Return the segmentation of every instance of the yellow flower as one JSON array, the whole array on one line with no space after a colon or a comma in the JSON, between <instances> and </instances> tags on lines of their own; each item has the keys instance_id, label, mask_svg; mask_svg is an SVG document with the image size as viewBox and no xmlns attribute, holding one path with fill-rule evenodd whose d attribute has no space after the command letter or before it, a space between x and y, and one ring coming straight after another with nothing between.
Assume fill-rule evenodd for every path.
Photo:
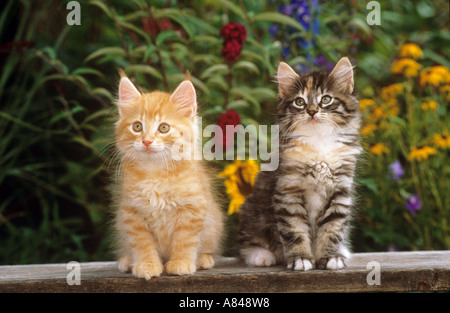
<instances>
[{"instance_id":1,"label":"yellow flower","mask_svg":"<svg viewBox=\"0 0 450 313\"><path fill-rule=\"evenodd\" d=\"M400 57L410 57L414 59L417 59L422 57L423 55L423 53L419 46L413 43L405 43L401 48L400 53Z\"/></svg>"},{"instance_id":2,"label":"yellow flower","mask_svg":"<svg viewBox=\"0 0 450 313\"><path fill-rule=\"evenodd\" d=\"M359 105L362 112L366 112L371 106L375 105L375 101L371 99L361 99Z\"/></svg>"},{"instance_id":3,"label":"yellow flower","mask_svg":"<svg viewBox=\"0 0 450 313\"><path fill-rule=\"evenodd\" d=\"M361 99L359 104L361 108L363 108L374 105L375 103L375 101L371 99Z\"/></svg>"},{"instance_id":4,"label":"yellow flower","mask_svg":"<svg viewBox=\"0 0 450 313\"><path fill-rule=\"evenodd\" d=\"M376 124L367 124L369 125L365 125L361 130L361 135L364 136L373 136L375 131L379 128L378 127Z\"/></svg>"},{"instance_id":5,"label":"yellow flower","mask_svg":"<svg viewBox=\"0 0 450 313\"><path fill-rule=\"evenodd\" d=\"M244 202L246 198L253 190L254 184L257 174L259 171L259 164L254 160L249 160L245 162L238 160L234 163L226 166L224 170L218 175L225 178L224 184L226 189L226 191L230 198L230 201L228 210L228 214L239 213L239 208Z\"/></svg>"},{"instance_id":6,"label":"yellow flower","mask_svg":"<svg viewBox=\"0 0 450 313\"><path fill-rule=\"evenodd\" d=\"M388 153L389 151L389 150L385 145L381 143L377 143L369 148L369 151L374 154L380 156L383 154Z\"/></svg>"},{"instance_id":7,"label":"yellow flower","mask_svg":"<svg viewBox=\"0 0 450 313\"><path fill-rule=\"evenodd\" d=\"M419 81L420 86L424 87L424 86L428 85L432 86L437 87L442 83L446 83L449 79L450 73L446 67L441 65L429 67L420 72Z\"/></svg>"},{"instance_id":8,"label":"yellow flower","mask_svg":"<svg viewBox=\"0 0 450 313\"><path fill-rule=\"evenodd\" d=\"M433 141L434 145L438 148L446 149L450 147L450 137L447 131L445 131L441 134L434 134L433 137Z\"/></svg>"},{"instance_id":9,"label":"yellow flower","mask_svg":"<svg viewBox=\"0 0 450 313\"><path fill-rule=\"evenodd\" d=\"M398 116L399 112L400 112L400 108L398 107L391 107L389 110L389 114L392 116Z\"/></svg>"},{"instance_id":10,"label":"yellow flower","mask_svg":"<svg viewBox=\"0 0 450 313\"><path fill-rule=\"evenodd\" d=\"M422 65L418 63L414 60L409 58L402 58L393 62L392 66L391 67L391 72L395 74L399 74L404 76L407 77L416 77Z\"/></svg>"},{"instance_id":11,"label":"yellow flower","mask_svg":"<svg viewBox=\"0 0 450 313\"><path fill-rule=\"evenodd\" d=\"M438 107L438 103L436 101L432 100L430 101L424 101L421 105L422 110L427 111L436 111Z\"/></svg>"},{"instance_id":12,"label":"yellow flower","mask_svg":"<svg viewBox=\"0 0 450 313\"><path fill-rule=\"evenodd\" d=\"M445 85L441 87L440 88L440 93L444 96L446 100L450 101L450 85Z\"/></svg>"},{"instance_id":13,"label":"yellow flower","mask_svg":"<svg viewBox=\"0 0 450 313\"><path fill-rule=\"evenodd\" d=\"M408 156L408 158L410 161L414 160L421 161L428 158L431 155L433 155L437 153L437 150L431 147L427 146L421 146L417 148L416 147L412 147L411 151Z\"/></svg>"},{"instance_id":14,"label":"yellow flower","mask_svg":"<svg viewBox=\"0 0 450 313\"><path fill-rule=\"evenodd\" d=\"M380 107L376 107L373 111L371 117L376 121L378 121L382 119L387 117L387 113L381 108Z\"/></svg>"},{"instance_id":15,"label":"yellow flower","mask_svg":"<svg viewBox=\"0 0 450 313\"><path fill-rule=\"evenodd\" d=\"M382 88L381 92L381 96L384 101L388 101L394 98L403 93L403 84L399 83L395 83Z\"/></svg>"}]
</instances>

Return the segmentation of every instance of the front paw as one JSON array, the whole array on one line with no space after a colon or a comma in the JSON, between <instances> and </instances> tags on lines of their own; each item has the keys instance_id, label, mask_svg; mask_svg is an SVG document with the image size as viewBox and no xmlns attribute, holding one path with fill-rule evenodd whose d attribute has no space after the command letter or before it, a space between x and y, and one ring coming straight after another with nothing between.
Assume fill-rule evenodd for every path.
<instances>
[{"instance_id":1,"label":"front paw","mask_svg":"<svg viewBox=\"0 0 450 313\"><path fill-rule=\"evenodd\" d=\"M199 255L197 261L197 268L200 269L209 269L213 267L214 265L214 259L212 255L210 254L203 253Z\"/></svg>"},{"instance_id":2,"label":"front paw","mask_svg":"<svg viewBox=\"0 0 450 313\"><path fill-rule=\"evenodd\" d=\"M172 261L168 261L165 265L165 269L168 274L175 275L186 275L193 274L196 270L196 263L188 260L170 260Z\"/></svg>"},{"instance_id":3,"label":"front paw","mask_svg":"<svg viewBox=\"0 0 450 313\"><path fill-rule=\"evenodd\" d=\"M310 270L314 268L312 259L308 258L307 258L297 257L299 258L294 258L288 261L287 263L287 267L288 269L292 269L298 271L306 271Z\"/></svg>"},{"instance_id":4,"label":"front paw","mask_svg":"<svg viewBox=\"0 0 450 313\"><path fill-rule=\"evenodd\" d=\"M138 263L134 265L132 271L133 275L134 275L139 278L146 278L144 279L149 280L153 277L158 277L163 272L163 268L162 264L158 263L151 263L141 262L143 263Z\"/></svg>"},{"instance_id":5,"label":"front paw","mask_svg":"<svg viewBox=\"0 0 450 313\"><path fill-rule=\"evenodd\" d=\"M317 267L318 269L335 270L341 269L346 267L346 265L347 259L341 256L337 256L333 257L328 257L320 258L317 262Z\"/></svg>"}]
</instances>

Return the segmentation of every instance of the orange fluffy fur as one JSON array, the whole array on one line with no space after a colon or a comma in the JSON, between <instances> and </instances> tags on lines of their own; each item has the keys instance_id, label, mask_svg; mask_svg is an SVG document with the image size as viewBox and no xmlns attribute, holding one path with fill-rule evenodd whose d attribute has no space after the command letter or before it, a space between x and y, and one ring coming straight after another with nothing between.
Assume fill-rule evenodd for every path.
<instances>
[{"instance_id":1,"label":"orange fluffy fur","mask_svg":"<svg viewBox=\"0 0 450 313\"><path fill-rule=\"evenodd\" d=\"M178 275L192 274L198 269L207 269L214 266L214 255L218 250L223 225L221 211L214 199L211 188L211 180L201 161L187 158L180 160L173 160L170 149L176 141L189 144L194 140L193 132L195 127L196 103L194 86L188 81L183 81L172 94L157 91L141 94L126 77L122 77L119 87L119 98L118 105L120 116L116 126L116 143L121 155L120 183L115 227L117 231L118 268L125 273L131 270L136 277L148 279L158 276L164 271L169 274ZM158 130L161 123L169 125L170 129L166 134ZM143 129L135 131L132 125L137 122L141 123Z\"/></svg>"}]
</instances>

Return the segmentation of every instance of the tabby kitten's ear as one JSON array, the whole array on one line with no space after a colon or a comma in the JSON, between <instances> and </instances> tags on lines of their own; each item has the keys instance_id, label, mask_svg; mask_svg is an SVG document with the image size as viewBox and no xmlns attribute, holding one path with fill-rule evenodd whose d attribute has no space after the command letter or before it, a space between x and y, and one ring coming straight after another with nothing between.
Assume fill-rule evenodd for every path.
<instances>
[{"instance_id":1,"label":"tabby kitten's ear","mask_svg":"<svg viewBox=\"0 0 450 313\"><path fill-rule=\"evenodd\" d=\"M353 67L348 58L343 56L337 63L331 73L330 72L329 78L334 82L334 86L339 90L344 93L351 94L354 90Z\"/></svg>"},{"instance_id":2,"label":"tabby kitten's ear","mask_svg":"<svg viewBox=\"0 0 450 313\"><path fill-rule=\"evenodd\" d=\"M131 101L139 99L141 96L141 94L133 84L126 76L122 76L122 77L119 84L119 98L118 107L120 116L123 116L125 114L127 107ZM121 73L121 75L125 75L123 74Z\"/></svg>"},{"instance_id":3,"label":"tabby kitten's ear","mask_svg":"<svg viewBox=\"0 0 450 313\"><path fill-rule=\"evenodd\" d=\"M178 105L178 111L186 117L195 117L197 110L197 102L195 89L193 85L189 80L185 80L177 87L170 97L170 101L171 101Z\"/></svg>"},{"instance_id":4,"label":"tabby kitten's ear","mask_svg":"<svg viewBox=\"0 0 450 313\"><path fill-rule=\"evenodd\" d=\"M281 62L280 63L278 67L278 68L276 77L278 81L278 88L279 96L284 99L287 94L288 94L289 90L297 79L299 78L299 76L287 63Z\"/></svg>"}]
</instances>

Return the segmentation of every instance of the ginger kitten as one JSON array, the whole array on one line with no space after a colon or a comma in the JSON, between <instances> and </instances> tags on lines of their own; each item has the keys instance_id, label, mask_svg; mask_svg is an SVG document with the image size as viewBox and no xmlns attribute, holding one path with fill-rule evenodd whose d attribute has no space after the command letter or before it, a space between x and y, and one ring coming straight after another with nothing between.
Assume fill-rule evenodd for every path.
<instances>
[{"instance_id":1,"label":"ginger kitten","mask_svg":"<svg viewBox=\"0 0 450 313\"><path fill-rule=\"evenodd\" d=\"M279 101L277 109L277 123L280 128L280 167L274 172L260 172L256 179L255 190L241 207L240 228L240 250L247 263L254 266L269 266L280 262L293 270L328 269L339 269L345 267L350 254L347 241L353 207L353 179L358 157L362 150L359 140L359 102L354 88L353 67L346 57L340 59L331 73L319 72L298 75L285 63L280 63L277 74L279 93Z\"/></svg>"},{"instance_id":2,"label":"ginger kitten","mask_svg":"<svg viewBox=\"0 0 450 313\"><path fill-rule=\"evenodd\" d=\"M217 252L223 227L221 210L213 198L210 179L203 165L189 154L182 158L174 153L193 144L197 106L195 88L189 80L183 81L172 94L157 91L141 94L127 77L122 76L119 86L119 119L116 124L116 144L121 156L120 173L115 227L117 231L118 259L118 268L123 272L131 271L136 277L148 279L159 276L164 270L167 274L179 275L192 274L198 269L208 269L213 267L214 263L213 255Z\"/></svg>"}]
</instances>

